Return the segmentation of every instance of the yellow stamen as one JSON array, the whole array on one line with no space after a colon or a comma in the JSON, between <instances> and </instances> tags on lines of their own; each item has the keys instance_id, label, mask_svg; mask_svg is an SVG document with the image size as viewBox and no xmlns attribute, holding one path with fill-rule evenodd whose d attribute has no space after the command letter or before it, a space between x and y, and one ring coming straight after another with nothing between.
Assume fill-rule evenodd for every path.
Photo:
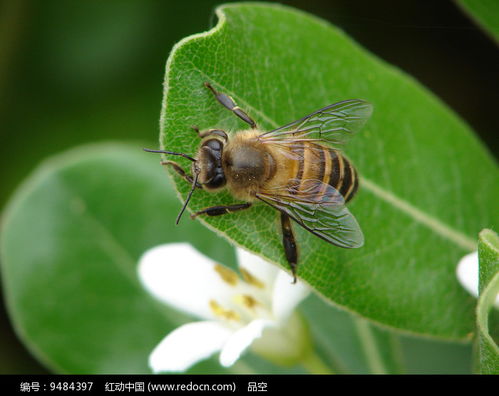
<instances>
[{"instance_id":1,"label":"yellow stamen","mask_svg":"<svg viewBox=\"0 0 499 396\"><path fill-rule=\"evenodd\" d=\"M258 279L245 269L241 267L240 266L240 271L243 278L245 282L252 285L262 289L265 287L265 284Z\"/></svg>"},{"instance_id":2,"label":"yellow stamen","mask_svg":"<svg viewBox=\"0 0 499 396\"><path fill-rule=\"evenodd\" d=\"M252 310L258 305L260 305L260 304L255 298L250 295L249 295L239 294L241 295L236 295L234 298L235 302L243 306Z\"/></svg>"},{"instance_id":3,"label":"yellow stamen","mask_svg":"<svg viewBox=\"0 0 499 396\"><path fill-rule=\"evenodd\" d=\"M212 312L217 316L223 319L238 321L240 321L240 317L235 311L231 310L225 309L219 304L214 300L210 300L209 302Z\"/></svg>"},{"instance_id":4,"label":"yellow stamen","mask_svg":"<svg viewBox=\"0 0 499 396\"><path fill-rule=\"evenodd\" d=\"M215 264L215 265L214 269L222 279L225 282L233 286L236 285L239 279L238 275L232 270L227 267L223 266L219 264Z\"/></svg>"}]
</instances>

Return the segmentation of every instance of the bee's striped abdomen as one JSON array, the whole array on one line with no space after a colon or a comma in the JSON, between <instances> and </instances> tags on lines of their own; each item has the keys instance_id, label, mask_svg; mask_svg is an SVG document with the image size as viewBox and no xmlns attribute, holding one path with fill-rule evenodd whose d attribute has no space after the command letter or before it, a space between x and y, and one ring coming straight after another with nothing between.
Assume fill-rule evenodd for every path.
<instances>
[{"instance_id":1,"label":"bee's striped abdomen","mask_svg":"<svg viewBox=\"0 0 499 396\"><path fill-rule=\"evenodd\" d=\"M344 198L347 203L355 194L358 188L358 177L355 169L348 159L347 159L337 150L327 148L323 148L329 155L331 166L331 171L327 180L323 180L336 189Z\"/></svg>"},{"instance_id":2,"label":"bee's striped abdomen","mask_svg":"<svg viewBox=\"0 0 499 396\"><path fill-rule=\"evenodd\" d=\"M290 185L290 192L297 195L303 186L303 180L320 180L324 183L332 186L342 195L347 203L353 197L358 187L358 179L356 170L350 163L339 151L319 145L307 142L300 142L300 144L295 146L294 152L299 153L303 158L295 167L292 173L293 186ZM298 180L300 181L299 185L294 184Z\"/></svg>"},{"instance_id":3,"label":"bee's striped abdomen","mask_svg":"<svg viewBox=\"0 0 499 396\"><path fill-rule=\"evenodd\" d=\"M305 193L308 185L303 181L308 180L320 180L325 184L330 185L336 189L344 198L347 203L355 194L358 188L358 177L355 169L348 160L342 155L340 151L310 142L296 141L293 146L291 153L286 160L286 173L278 176L287 186L289 194L294 195ZM323 194L326 191L319 191L317 195Z\"/></svg>"}]
</instances>

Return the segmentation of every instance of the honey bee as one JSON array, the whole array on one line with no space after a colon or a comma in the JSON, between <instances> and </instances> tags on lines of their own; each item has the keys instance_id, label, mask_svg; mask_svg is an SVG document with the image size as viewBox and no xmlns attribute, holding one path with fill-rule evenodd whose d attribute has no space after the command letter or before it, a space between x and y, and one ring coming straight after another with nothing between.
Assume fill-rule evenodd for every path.
<instances>
[{"instance_id":1,"label":"honey bee","mask_svg":"<svg viewBox=\"0 0 499 396\"><path fill-rule=\"evenodd\" d=\"M344 248L357 248L363 246L364 238L360 226L345 204L353 198L359 186L357 171L339 149L354 133L360 130L372 113L372 105L362 100L347 100L327 106L293 122L268 132L261 132L251 117L239 107L231 97L219 92L209 83L204 83L220 103L248 124L250 128L236 133L230 137L223 129L210 129L201 133L197 127L193 127L202 140L195 159L187 154L161 150L143 149L152 152L181 156L192 161L192 176L188 174L174 161L162 161L163 165L171 166L178 174L193 186L177 218L178 223L196 188L212 192L227 188L234 197L244 203L208 207L192 214L191 219L201 215L218 216L249 209L255 202L260 201L276 209L280 214L283 248L295 282L297 278L298 250L292 227L291 219L309 232L336 246Z\"/></svg>"}]
</instances>

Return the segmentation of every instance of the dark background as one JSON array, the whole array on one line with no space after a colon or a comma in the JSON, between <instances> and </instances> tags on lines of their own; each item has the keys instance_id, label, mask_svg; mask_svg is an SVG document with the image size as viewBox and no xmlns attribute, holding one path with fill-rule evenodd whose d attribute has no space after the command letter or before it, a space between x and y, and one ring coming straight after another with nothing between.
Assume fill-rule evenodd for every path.
<instances>
[{"instance_id":1,"label":"dark background","mask_svg":"<svg viewBox=\"0 0 499 396\"><path fill-rule=\"evenodd\" d=\"M0 166L1 170L0 207L4 206L14 190L42 159L67 148L87 142L134 139L149 142L153 147L157 140L164 68L168 54L173 44L185 36L207 30L214 23L213 8L220 3L211 0L155 1L94 0L80 1L47 0L41 1L11 0L0 3ZM497 154L499 147L498 131L499 79L499 55L495 42L470 20L454 2L444 0L422 1L295 0L282 2L321 17L338 26L373 53L410 74L431 90L459 114L479 135L492 153ZM0 309L0 373L43 373L44 369L36 363L16 337L2 305Z\"/></svg>"}]
</instances>

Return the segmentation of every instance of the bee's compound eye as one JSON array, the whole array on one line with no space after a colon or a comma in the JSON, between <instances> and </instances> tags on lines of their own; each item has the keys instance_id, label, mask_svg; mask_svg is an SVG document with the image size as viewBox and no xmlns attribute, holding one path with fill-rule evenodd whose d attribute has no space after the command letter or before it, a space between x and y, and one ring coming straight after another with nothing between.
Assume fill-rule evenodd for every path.
<instances>
[{"instance_id":1,"label":"bee's compound eye","mask_svg":"<svg viewBox=\"0 0 499 396\"><path fill-rule=\"evenodd\" d=\"M223 147L223 143L220 140L216 139L209 139L203 143L203 146L207 147L214 151L221 152Z\"/></svg>"},{"instance_id":2,"label":"bee's compound eye","mask_svg":"<svg viewBox=\"0 0 499 396\"><path fill-rule=\"evenodd\" d=\"M226 180L224 175L221 169L217 169L217 171L212 178L208 184L209 189L210 188L218 188L222 187L226 184Z\"/></svg>"}]
</instances>

